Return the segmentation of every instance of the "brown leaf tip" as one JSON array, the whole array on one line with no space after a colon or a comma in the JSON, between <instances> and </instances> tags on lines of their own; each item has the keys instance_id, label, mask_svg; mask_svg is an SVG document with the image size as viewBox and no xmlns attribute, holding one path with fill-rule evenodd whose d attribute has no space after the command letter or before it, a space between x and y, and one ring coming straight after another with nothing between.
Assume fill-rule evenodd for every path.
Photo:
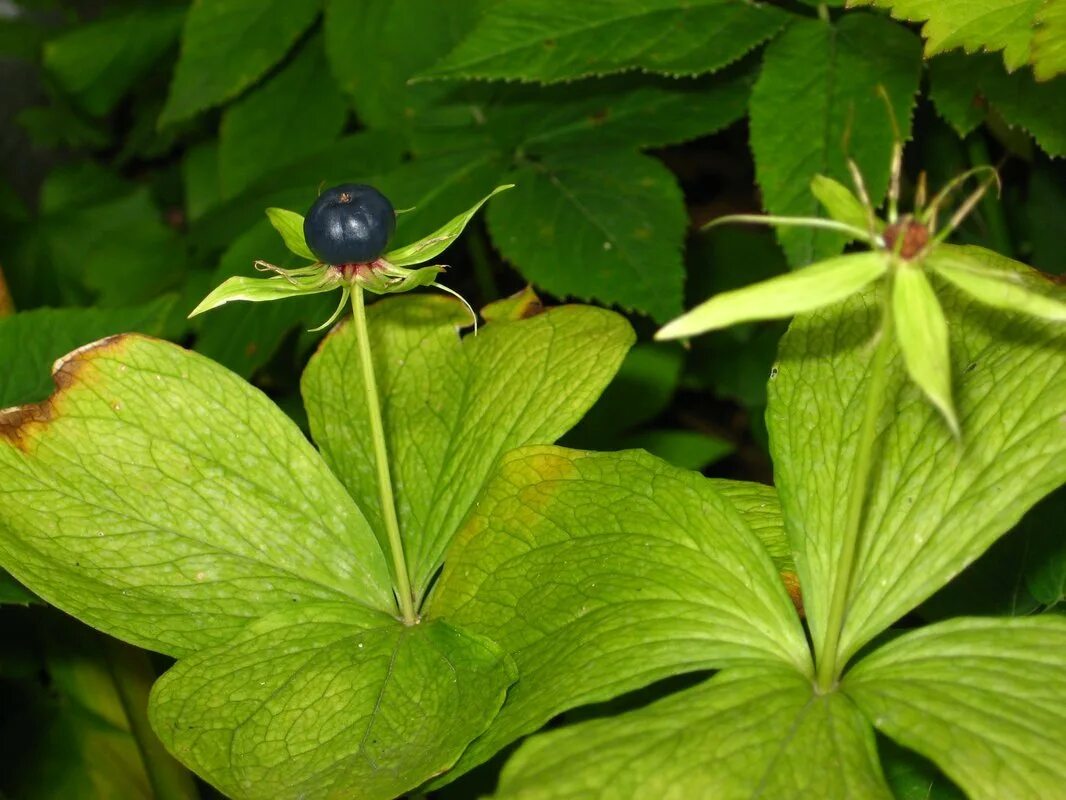
<instances>
[{"instance_id":1,"label":"brown leaf tip","mask_svg":"<svg viewBox=\"0 0 1066 800\"><path fill-rule=\"evenodd\" d=\"M6 439L25 452L28 448L28 434L35 426L39 427L51 421L56 415L57 400L75 383L77 375L85 364L102 352L113 350L130 334L117 334L83 345L55 361L52 370L52 377L56 388L49 397L41 401L0 410L0 438Z\"/></svg>"}]
</instances>

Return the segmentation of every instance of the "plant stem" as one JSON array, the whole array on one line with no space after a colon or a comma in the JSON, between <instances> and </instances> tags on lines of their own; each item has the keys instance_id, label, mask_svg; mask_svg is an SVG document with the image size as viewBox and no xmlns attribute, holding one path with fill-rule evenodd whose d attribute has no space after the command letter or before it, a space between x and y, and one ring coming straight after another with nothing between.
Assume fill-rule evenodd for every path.
<instances>
[{"instance_id":1,"label":"plant stem","mask_svg":"<svg viewBox=\"0 0 1066 800\"><path fill-rule=\"evenodd\" d=\"M151 729L147 716L149 692L156 676L146 652L101 635L100 639L105 661L129 725L131 734L137 745L154 797L160 800L194 800L200 796L190 773L169 754Z\"/></svg>"},{"instance_id":2,"label":"plant stem","mask_svg":"<svg viewBox=\"0 0 1066 800\"><path fill-rule=\"evenodd\" d=\"M843 664L839 662L838 648L850 592L859 542L859 535L868 492L877 428L888 376L888 363L893 335L893 321L891 299L892 279L886 282L887 290L882 301L882 318L875 351L872 358L852 477L847 502L843 542L831 599L823 647L817 653L817 688L823 692L829 691L838 677Z\"/></svg>"},{"instance_id":3,"label":"plant stem","mask_svg":"<svg viewBox=\"0 0 1066 800\"><path fill-rule=\"evenodd\" d=\"M417 620L395 505L379 397L369 339L364 300L364 289L355 284L351 291L352 306L370 425L376 465L380 505L392 558L397 598L405 625L414 625Z\"/></svg>"}]
</instances>

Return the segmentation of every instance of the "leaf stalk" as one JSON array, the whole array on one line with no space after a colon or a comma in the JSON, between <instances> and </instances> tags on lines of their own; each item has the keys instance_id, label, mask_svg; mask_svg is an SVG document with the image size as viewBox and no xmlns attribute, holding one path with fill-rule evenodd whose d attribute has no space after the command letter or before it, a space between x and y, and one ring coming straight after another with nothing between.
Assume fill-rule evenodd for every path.
<instances>
[{"instance_id":1,"label":"leaf stalk","mask_svg":"<svg viewBox=\"0 0 1066 800\"><path fill-rule=\"evenodd\" d=\"M866 505L878 422L886 389L889 357L894 330L894 323L891 304L892 282L891 276L886 283L887 291L882 301L882 318L876 346L872 359L856 453L855 465L848 495L843 542L833 589L824 641L816 656L816 687L823 693L831 691L843 666L839 661L839 643L844 623L858 549L863 513Z\"/></svg>"},{"instance_id":2,"label":"leaf stalk","mask_svg":"<svg viewBox=\"0 0 1066 800\"><path fill-rule=\"evenodd\" d=\"M403 620L406 625L415 625L418 620L411 587L396 510L379 396L370 346L363 287L353 283L351 293L354 322L367 405L376 466L380 505L392 559L396 594Z\"/></svg>"}]
</instances>

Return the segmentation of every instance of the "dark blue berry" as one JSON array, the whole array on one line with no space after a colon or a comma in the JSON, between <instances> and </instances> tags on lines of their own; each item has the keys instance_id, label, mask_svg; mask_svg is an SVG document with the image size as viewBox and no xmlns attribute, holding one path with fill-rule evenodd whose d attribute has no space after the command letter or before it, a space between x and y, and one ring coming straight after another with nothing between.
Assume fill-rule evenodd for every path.
<instances>
[{"instance_id":1,"label":"dark blue berry","mask_svg":"<svg viewBox=\"0 0 1066 800\"><path fill-rule=\"evenodd\" d=\"M372 262L383 253L395 229L396 215L393 206L386 197L373 187L359 184L342 184L321 193L304 219L304 235L309 248L322 262L334 265Z\"/></svg>"}]
</instances>

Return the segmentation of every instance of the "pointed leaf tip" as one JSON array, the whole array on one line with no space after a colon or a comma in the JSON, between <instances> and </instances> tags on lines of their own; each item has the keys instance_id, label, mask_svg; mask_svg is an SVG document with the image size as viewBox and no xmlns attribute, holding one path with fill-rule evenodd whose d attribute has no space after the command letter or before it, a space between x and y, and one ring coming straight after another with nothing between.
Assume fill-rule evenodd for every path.
<instances>
[{"instance_id":1,"label":"pointed leaf tip","mask_svg":"<svg viewBox=\"0 0 1066 800\"><path fill-rule=\"evenodd\" d=\"M338 287L336 283L325 282L318 276L308 276L297 278L289 278L282 276L267 278L254 278L243 276L234 276L226 280L211 292L189 313L188 319L233 301L264 302L300 295L315 294L333 290Z\"/></svg>"},{"instance_id":2,"label":"pointed leaf tip","mask_svg":"<svg viewBox=\"0 0 1066 800\"><path fill-rule=\"evenodd\" d=\"M942 277L983 304L1002 309L1056 322L1066 322L1066 302L1028 288L1023 273L989 267L977 258L955 248L937 247L925 262Z\"/></svg>"},{"instance_id":3,"label":"pointed leaf tip","mask_svg":"<svg viewBox=\"0 0 1066 800\"><path fill-rule=\"evenodd\" d=\"M497 187L472 207L455 217L433 233L413 243L386 253L383 258L394 266L401 267L422 263L431 259L443 252L462 232L476 212L493 196L509 189L514 188L514 184L504 184Z\"/></svg>"},{"instance_id":4,"label":"pointed leaf tip","mask_svg":"<svg viewBox=\"0 0 1066 800\"><path fill-rule=\"evenodd\" d=\"M296 255L312 261L318 261L317 257L313 254L306 242L303 231L304 217L297 213L281 208L272 207L266 209L266 215L273 226L281 236L287 248Z\"/></svg>"},{"instance_id":5,"label":"pointed leaf tip","mask_svg":"<svg viewBox=\"0 0 1066 800\"><path fill-rule=\"evenodd\" d=\"M661 328L654 337L658 340L683 338L745 322L789 317L796 314L814 310L845 299L885 273L888 261L883 253L866 252L840 256L740 289L717 295Z\"/></svg>"},{"instance_id":6,"label":"pointed leaf tip","mask_svg":"<svg viewBox=\"0 0 1066 800\"><path fill-rule=\"evenodd\" d=\"M954 435L958 438L960 430L954 407L952 396L948 326L939 302L923 271L919 267L905 266L896 272L891 300L894 322L905 365L911 378L940 412Z\"/></svg>"}]
</instances>

